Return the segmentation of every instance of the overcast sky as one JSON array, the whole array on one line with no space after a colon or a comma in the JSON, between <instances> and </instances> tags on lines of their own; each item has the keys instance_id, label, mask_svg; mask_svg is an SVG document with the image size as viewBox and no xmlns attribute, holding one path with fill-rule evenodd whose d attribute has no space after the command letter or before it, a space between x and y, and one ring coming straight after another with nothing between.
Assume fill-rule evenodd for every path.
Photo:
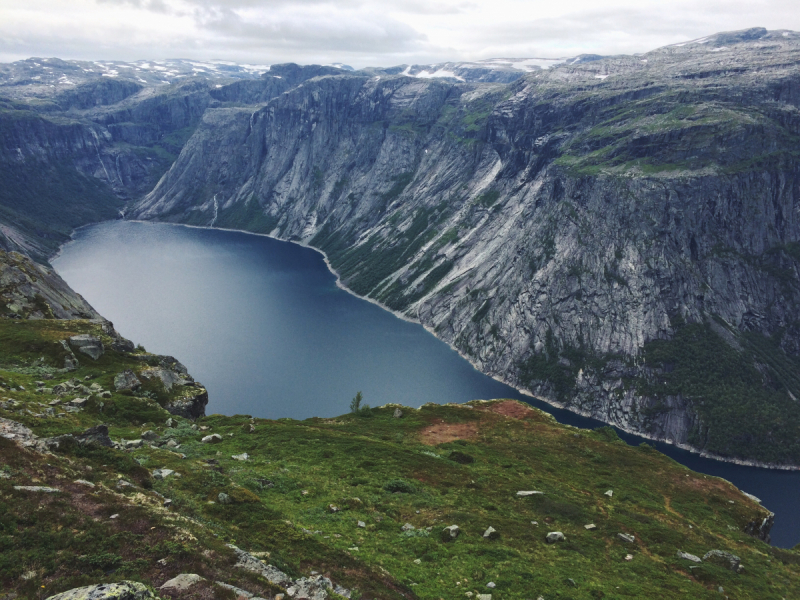
<instances>
[{"instance_id":1,"label":"overcast sky","mask_svg":"<svg viewBox=\"0 0 800 600\"><path fill-rule=\"evenodd\" d=\"M771 29L800 29L799 0L481 0L177 0L0 0L0 63L33 56L98 60L122 60L184 58L203 60L218 59L255 64L268 64L291 61L304 64L341 62L357 67L504 57L563 57L586 53L609 54L642 52L664 45L701 37L714 32L761 26Z\"/></svg>"}]
</instances>

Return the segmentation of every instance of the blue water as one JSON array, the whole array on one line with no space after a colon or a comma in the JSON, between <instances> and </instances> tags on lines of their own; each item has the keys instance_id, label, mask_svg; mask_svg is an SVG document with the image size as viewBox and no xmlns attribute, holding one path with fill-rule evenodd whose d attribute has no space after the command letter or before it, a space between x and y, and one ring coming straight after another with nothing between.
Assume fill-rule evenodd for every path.
<instances>
[{"instance_id":1,"label":"blue water","mask_svg":"<svg viewBox=\"0 0 800 600\"><path fill-rule=\"evenodd\" d=\"M264 418L334 416L347 412L350 400L359 390L371 406L394 402L415 408L427 402L443 403L503 397L523 400L554 415L560 422L586 428L599 427L601 423L523 396L514 389L479 373L465 360L418 325L403 321L377 306L340 290L319 253L306 247L243 233L169 225L116 221L80 229L53 262L57 272L124 335L152 352L176 356L209 391L208 413L247 414ZM775 471L738 466L704 458L659 442L656 448L692 469L729 480L742 489L758 496L776 515L773 544L788 548L800 542L800 473ZM628 443L639 444L643 439L619 432Z\"/></svg>"}]
</instances>

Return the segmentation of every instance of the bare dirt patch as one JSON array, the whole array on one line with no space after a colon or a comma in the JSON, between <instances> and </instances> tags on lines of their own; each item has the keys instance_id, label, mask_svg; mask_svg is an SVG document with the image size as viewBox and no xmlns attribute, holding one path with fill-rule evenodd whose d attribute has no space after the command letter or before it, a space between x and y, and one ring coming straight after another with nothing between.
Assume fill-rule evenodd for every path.
<instances>
[{"instance_id":1,"label":"bare dirt patch","mask_svg":"<svg viewBox=\"0 0 800 600\"><path fill-rule=\"evenodd\" d=\"M476 437L478 433L478 423L474 422L460 423L454 423L436 422L421 430L420 433L420 439L423 443L431 446L454 441L458 439L470 439Z\"/></svg>"},{"instance_id":2,"label":"bare dirt patch","mask_svg":"<svg viewBox=\"0 0 800 600\"><path fill-rule=\"evenodd\" d=\"M511 418L520 419L530 418L536 416L537 412L533 409L519 402L512 400L506 400L501 402L497 402L484 407L479 406L475 409L483 411L490 412Z\"/></svg>"}]
</instances>

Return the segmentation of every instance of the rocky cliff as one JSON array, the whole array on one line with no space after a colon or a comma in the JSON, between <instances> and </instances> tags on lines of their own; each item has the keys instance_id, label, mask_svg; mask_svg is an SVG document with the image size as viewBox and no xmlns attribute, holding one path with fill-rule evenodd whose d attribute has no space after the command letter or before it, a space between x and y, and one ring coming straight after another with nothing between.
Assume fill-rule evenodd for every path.
<instances>
[{"instance_id":1,"label":"rocky cliff","mask_svg":"<svg viewBox=\"0 0 800 600\"><path fill-rule=\"evenodd\" d=\"M756 29L716 36L639 55L574 61L526 75L510 84L465 82L362 73L328 75L305 80L262 106L209 108L166 176L130 213L132 217L247 229L307 243L324 250L346 286L424 324L487 372L544 398L621 427L732 458L781 463L800 463L798 283L798 136L800 132L800 35Z\"/></svg>"}]
</instances>

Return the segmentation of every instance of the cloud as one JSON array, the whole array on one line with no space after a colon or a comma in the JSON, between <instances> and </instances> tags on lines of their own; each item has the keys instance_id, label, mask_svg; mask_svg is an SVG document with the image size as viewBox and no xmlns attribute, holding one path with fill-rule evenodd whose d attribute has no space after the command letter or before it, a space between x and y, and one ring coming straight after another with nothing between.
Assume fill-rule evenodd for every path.
<instances>
[{"instance_id":1,"label":"cloud","mask_svg":"<svg viewBox=\"0 0 800 600\"><path fill-rule=\"evenodd\" d=\"M795 9L796 0L765 0L755 3L737 0L672 0L669 4L652 0L609 0L602 3L586 0L429 0L396 0L389 5L382 0L73 0L27 0L23 3L0 3L0 60L46 55L66 58L127 60L173 58L223 59L241 62L346 62L357 67L500 57L562 57L585 53L611 54L640 52L721 31L753 27L800 29L800 12Z\"/></svg>"}]
</instances>

